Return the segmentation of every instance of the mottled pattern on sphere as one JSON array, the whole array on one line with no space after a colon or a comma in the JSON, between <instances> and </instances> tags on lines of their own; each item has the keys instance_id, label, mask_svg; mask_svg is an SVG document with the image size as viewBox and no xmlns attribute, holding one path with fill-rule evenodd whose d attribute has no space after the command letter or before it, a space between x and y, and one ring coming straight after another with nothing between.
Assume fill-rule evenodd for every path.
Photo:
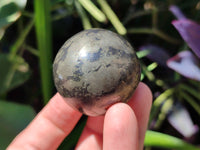
<instances>
[{"instance_id":1,"label":"mottled pattern on sphere","mask_svg":"<svg viewBox=\"0 0 200 150\"><path fill-rule=\"evenodd\" d=\"M128 98L132 95L139 82L140 78L140 67L139 62L136 56L135 52L130 44L122 37L113 32L107 30L101 29L89 29L81 32L75 35L65 42L59 51L56 57L53 65L53 69L54 81L57 89L60 94L64 97L66 97L67 102L74 107L85 114L94 116L98 115L103 114L110 105L119 101L127 102Z\"/></svg>"}]
</instances>

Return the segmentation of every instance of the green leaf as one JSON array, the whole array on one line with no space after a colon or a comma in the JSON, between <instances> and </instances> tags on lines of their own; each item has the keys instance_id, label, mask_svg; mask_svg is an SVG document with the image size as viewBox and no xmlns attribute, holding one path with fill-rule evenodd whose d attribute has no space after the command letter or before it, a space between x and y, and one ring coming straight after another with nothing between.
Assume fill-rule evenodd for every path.
<instances>
[{"instance_id":1,"label":"green leaf","mask_svg":"<svg viewBox=\"0 0 200 150\"><path fill-rule=\"evenodd\" d=\"M27 0L1 0L0 7L0 40L3 35L1 34L3 34L6 27L17 20L21 15L21 10L25 8Z\"/></svg>"},{"instance_id":2,"label":"green leaf","mask_svg":"<svg viewBox=\"0 0 200 150\"><path fill-rule=\"evenodd\" d=\"M146 132L145 141L144 140L144 145L148 147L156 147L169 149L184 150L200 150L200 148L198 148L178 138L165 134L153 131L150 131L150 130Z\"/></svg>"},{"instance_id":3,"label":"green leaf","mask_svg":"<svg viewBox=\"0 0 200 150\"><path fill-rule=\"evenodd\" d=\"M1 94L5 93L14 88L22 84L29 78L30 74L29 65L25 62L23 58L18 56L13 58L12 60L10 59L8 54L0 54L0 94Z\"/></svg>"},{"instance_id":4,"label":"green leaf","mask_svg":"<svg viewBox=\"0 0 200 150\"><path fill-rule=\"evenodd\" d=\"M35 112L34 111L30 106L18 104L16 103L8 102L0 100L0 128L1 132L0 137L0 149L6 149L6 148L8 145L18 133L24 129L28 124L35 116Z\"/></svg>"}]
</instances>

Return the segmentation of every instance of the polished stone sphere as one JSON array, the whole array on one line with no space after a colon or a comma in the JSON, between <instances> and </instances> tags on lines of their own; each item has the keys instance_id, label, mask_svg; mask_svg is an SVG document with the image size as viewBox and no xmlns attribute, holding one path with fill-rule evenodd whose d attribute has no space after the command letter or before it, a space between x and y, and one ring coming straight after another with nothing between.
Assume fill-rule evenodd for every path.
<instances>
[{"instance_id":1,"label":"polished stone sphere","mask_svg":"<svg viewBox=\"0 0 200 150\"><path fill-rule=\"evenodd\" d=\"M58 92L64 97L68 104L86 115L95 116L101 115L105 113L109 106L115 103L120 102L127 102L132 95L140 80L140 65L138 59L134 50L128 41L127 41L121 36L115 33L108 30L94 28L94 29L85 30L78 33L65 42L59 51L54 61L53 68L53 73L55 85Z\"/></svg>"}]
</instances>

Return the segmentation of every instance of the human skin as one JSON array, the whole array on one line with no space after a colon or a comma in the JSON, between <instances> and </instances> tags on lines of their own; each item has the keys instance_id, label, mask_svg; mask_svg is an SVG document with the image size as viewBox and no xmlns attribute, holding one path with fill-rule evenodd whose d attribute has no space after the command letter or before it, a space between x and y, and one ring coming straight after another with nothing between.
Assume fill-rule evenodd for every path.
<instances>
[{"instance_id":1,"label":"human skin","mask_svg":"<svg viewBox=\"0 0 200 150\"><path fill-rule=\"evenodd\" d=\"M142 150L145 134L147 127L152 100L152 95L150 90L144 83L140 83L137 88L134 94L130 100L127 104L123 103L117 103L111 106L107 111L105 115L96 117L88 117L88 119L85 127L77 144L75 149L80 150L86 150L90 149L97 150L103 149L104 150L108 150L112 149L119 150L123 149L130 150ZM61 96L57 93L41 111L35 118L11 143L6 150L52 150L57 149L66 136L71 132L82 115L81 113L75 110L68 105Z\"/></svg>"}]
</instances>

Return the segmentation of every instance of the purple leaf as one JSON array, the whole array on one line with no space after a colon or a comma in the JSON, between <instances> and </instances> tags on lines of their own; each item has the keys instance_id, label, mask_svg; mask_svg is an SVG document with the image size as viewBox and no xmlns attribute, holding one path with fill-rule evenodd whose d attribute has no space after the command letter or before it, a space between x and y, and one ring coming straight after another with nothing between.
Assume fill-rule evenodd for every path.
<instances>
[{"instance_id":1,"label":"purple leaf","mask_svg":"<svg viewBox=\"0 0 200 150\"><path fill-rule=\"evenodd\" d=\"M158 64L162 66L166 66L166 62L170 57L168 53L162 48L158 46L154 45L147 45L140 47L139 50L148 50L149 52L149 53L146 57L153 61L158 63Z\"/></svg>"},{"instance_id":2,"label":"purple leaf","mask_svg":"<svg viewBox=\"0 0 200 150\"><path fill-rule=\"evenodd\" d=\"M198 66L199 62L198 64L198 59L191 53L193 52L188 51L184 51L177 54L177 55L171 58L167 61L167 66L172 69L176 71L182 75L188 78L189 78L200 81L200 68Z\"/></svg>"},{"instance_id":3,"label":"purple leaf","mask_svg":"<svg viewBox=\"0 0 200 150\"><path fill-rule=\"evenodd\" d=\"M169 10L177 17L175 18L182 19L186 19L186 18L182 12L177 6L173 5L171 6L170 6Z\"/></svg>"},{"instance_id":4,"label":"purple leaf","mask_svg":"<svg viewBox=\"0 0 200 150\"><path fill-rule=\"evenodd\" d=\"M184 106L179 103L175 105L174 105L172 110L173 110L169 116L168 115L168 120L171 125L180 133L185 137L188 138L195 134L198 130L198 126L194 125L194 123L193 123L191 118L188 112ZM184 124L184 128L183 126Z\"/></svg>"},{"instance_id":5,"label":"purple leaf","mask_svg":"<svg viewBox=\"0 0 200 150\"><path fill-rule=\"evenodd\" d=\"M200 25L199 25L196 23L188 19L180 19L182 20L173 21L172 23L179 32L182 37L186 42L191 49L193 50L196 55L200 58Z\"/></svg>"}]
</instances>

